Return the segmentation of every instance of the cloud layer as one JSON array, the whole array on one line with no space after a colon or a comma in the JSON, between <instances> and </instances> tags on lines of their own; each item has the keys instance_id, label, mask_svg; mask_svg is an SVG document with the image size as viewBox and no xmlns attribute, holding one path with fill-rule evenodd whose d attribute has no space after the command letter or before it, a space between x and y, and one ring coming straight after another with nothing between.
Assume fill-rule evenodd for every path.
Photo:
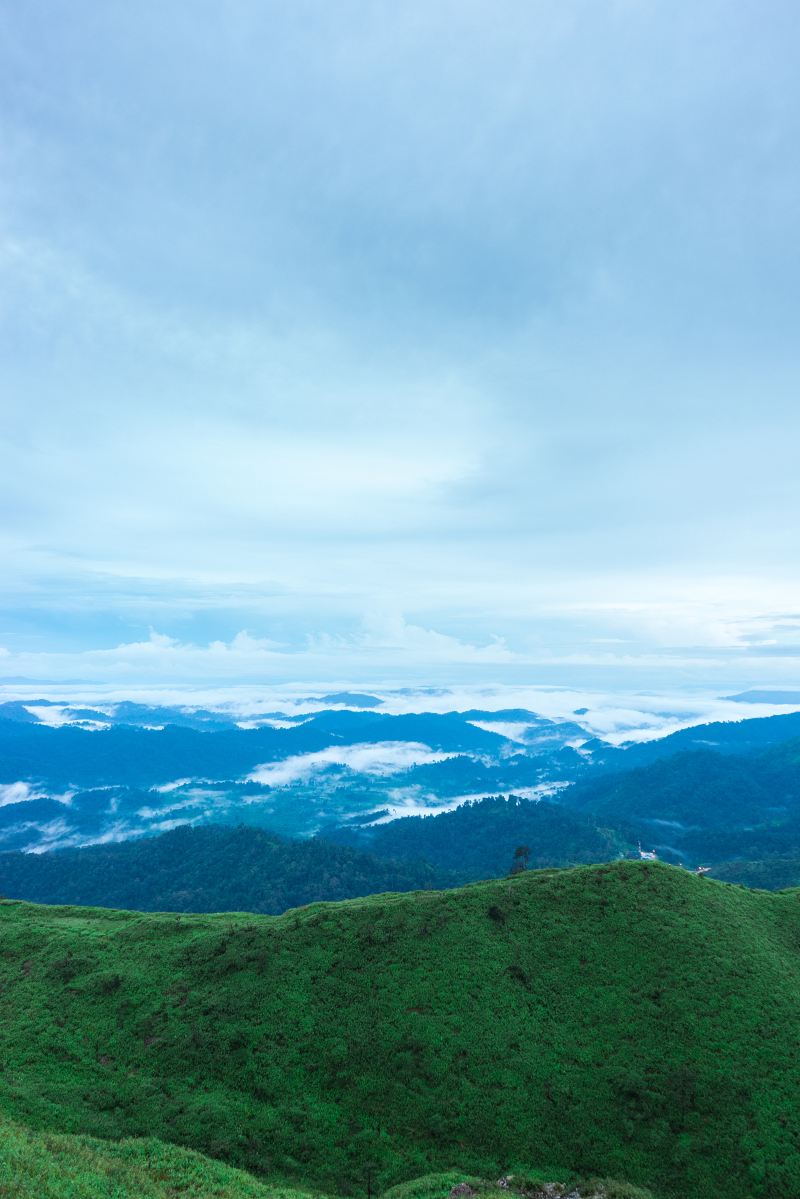
<instances>
[{"instance_id":1,"label":"cloud layer","mask_svg":"<svg viewBox=\"0 0 800 1199\"><path fill-rule=\"evenodd\" d=\"M798 644L800 494L797 319L800 92L793 49L797 12L789 0L676 6L664 0L517 0L296 7L253 0L165 7L31 1L0 16L0 127L5 167L0 207L0 349L4 363L0 452L0 638L3 673L47 677L218 677L225 672L341 670L341 676L468 669L492 675L538 665L569 682L571 671L673 671L683 661L689 678L787 679Z\"/></svg>"},{"instance_id":2,"label":"cloud layer","mask_svg":"<svg viewBox=\"0 0 800 1199\"><path fill-rule=\"evenodd\" d=\"M333 766L343 766L361 773L382 777L401 772L414 765L435 763L456 756L453 752L434 751L424 744L410 742L381 742L328 748L318 751L289 757L280 762L261 765L248 776L249 780L270 787L282 787L308 778Z\"/></svg>"}]
</instances>

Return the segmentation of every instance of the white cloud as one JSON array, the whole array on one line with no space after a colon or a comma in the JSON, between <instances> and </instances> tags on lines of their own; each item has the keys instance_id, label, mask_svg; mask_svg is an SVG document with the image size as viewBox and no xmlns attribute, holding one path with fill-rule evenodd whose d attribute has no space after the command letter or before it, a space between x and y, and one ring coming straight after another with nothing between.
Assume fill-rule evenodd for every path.
<instances>
[{"instance_id":1,"label":"white cloud","mask_svg":"<svg viewBox=\"0 0 800 1199\"><path fill-rule=\"evenodd\" d=\"M26 705L26 710L38 720L38 722L49 727L59 728L65 725L78 723L83 729L98 731L110 728L109 722L76 715L69 706L49 705L34 705Z\"/></svg>"},{"instance_id":2,"label":"white cloud","mask_svg":"<svg viewBox=\"0 0 800 1199\"><path fill-rule=\"evenodd\" d=\"M8 784L0 784L0 807L39 799L44 797L44 793L33 788L28 782L19 781Z\"/></svg>"},{"instance_id":3,"label":"white cloud","mask_svg":"<svg viewBox=\"0 0 800 1199\"><path fill-rule=\"evenodd\" d=\"M54 849L71 847L81 843L80 838L63 818L58 818L36 828L37 839L28 846L23 848L23 852L43 853ZM29 825L30 831L34 832L34 825Z\"/></svg>"},{"instance_id":4,"label":"white cloud","mask_svg":"<svg viewBox=\"0 0 800 1199\"><path fill-rule=\"evenodd\" d=\"M466 662L499 665L515 662L517 656L508 649L501 637L493 636L489 644L477 645L464 642L453 636L407 622L401 614L388 615L373 615L366 618L364 632L356 640L356 646L369 650L388 650L412 654L421 661L440 662Z\"/></svg>"},{"instance_id":5,"label":"white cloud","mask_svg":"<svg viewBox=\"0 0 800 1199\"><path fill-rule=\"evenodd\" d=\"M384 814L369 823L373 825L381 825L396 819L417 816L425 817L451 811L467 803L478 801L487 798L488 792L471 793L453 797L443 802L434 793L425 793L419 787L396 788L389 792ZM514 787L514 794L521 798L537 801L554 795L571 784L564 782L550 782L527 787Z\"/></svg>"},{"instance_id":6,"label":"white cloud","mask_svg":"<svg viewBox=\"0 0 800 1199\"><path fill-rule=\"evenodd\" d=\"M486 731L493 732L512 741L524 743L526 739L526 734L531 727L530 723L520 722L485 720L474 720L469 722L477 727Z\"/></svg>"},{"instance_id":7,"label":"white cloud","mask_svg":"<svg viewBox=\"0 0 800 1199\"><path fill-rule=\"evenodd\" d=\"M327 657L349 659L370 658L388 663L404 659L434 668L443 664L478 664L490 667L507 665L520 660L499 637L493 636L487 644L476 645L430 628L407 622L401 614L379 614L371 613L364 619L361 631L350 636L312 635L308 640L308 652Z\"/></svg>"},{"instance_id":8,"label":"white cloud","mask_svg":"<svg viewBox=\"0 0 800 1199\"><path fill-rule=\"evenodd\" d=\"M730 702L720 696L742 689L741 680L720 674L717 688L687 686L677 670L674 684L659 690L647 689L541 685L471 681L434 688L427 686L402 686L403 678L370 683L370 691L381 699L380 711L393 714L479 710L488 713L519 707L548 718L574 721L591 734L612 741L647 738L705 722L765 716L800 709L800 702L784 704ZM125 682L8 683L0 685L0 700L24 701L44 697L66 705L111 707L121 700L130 699L143 704L174 706L190 711L201 708L254 724L261 724L265 715L279 711L291 716L312 715L326 705L318 698L331 690L349 690L349 681L338 673L321 680L284 682L146 682L133 680ZM800 693L796 659L788 664L794 671L785 676L784 689ZM752 687L770 687L770 676L752 675ZM178 780L163 786L173 790L194 780ZM69 802L70 794L55 797Z\"/></svg>"},{"instance_id":9,"label":"white cloud","mask_svg":"<svg viewBox=\"0 0 800 1199\"><path fill-rule=\"evenodd\" d=\"M347 669L390 671L407 666L477 665L490 667L511 664L519 659L497 638L484 645L475 645L421 626L409 624L401 617L385 619L369 619L362 630L350 636L310 635L301 646L290 646L241 631L229 641L214 640L205 645L186 642L153 630L147 639L100 649L56 653L26 652L9 653L7 671L31 678L83 678L87 680L180 680L273 678L277 675L298 678L344 673ZM61 713L48 717L44 708L36 708L38 714L54 723Z\"/></svg>"},{"instance_id":10,"label":"white cloud","mask_svg":"<svg viewBox=\"0 0 800 1199\"><path fill-rule=\"evenodd\" d=\"M388 776L405 770L415 765L442 761L459 755L453 753L436 751L421 743L405 742L383 742L379 743L329 747L323 750L291 757L279 762L261 765L247 776L248 780L272 787L284 786L308 778L333 766L344 766L352 770L376 776Z\"/></svg>"}]
</instances>

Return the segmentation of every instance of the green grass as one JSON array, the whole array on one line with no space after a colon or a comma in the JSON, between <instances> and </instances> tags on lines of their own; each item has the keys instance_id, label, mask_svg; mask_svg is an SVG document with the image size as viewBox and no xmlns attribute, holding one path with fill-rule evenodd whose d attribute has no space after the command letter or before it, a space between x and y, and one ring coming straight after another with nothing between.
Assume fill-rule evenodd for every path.
<instances>
[{"instance_id":1,"label":"green grass","mask_svg":"<svg viewBox=\"0 0 800 1199\"><path fill-rule=\"evenodd\" d=\"M93 1138L36 1132L17 1125L2 1123L0 1127L0 1195L5 1199L179 1199L311 1199L304 1192L260 1182L251 1176L191 1151L164 1144L154 1139L105 1142Z\"/></svg>"},{"instance_id":2,"label":"green grass","mask_svg":"<svg viewBox=\"0 0 800 1199\"><path fill-rule=\"evenodd\" d=\"M151 1138L108 1142L88 1137L36 1132L18 1125L0 1122L0 1195L5 1199L325 1199L272 1181L262 1181L189 1150L177 1148ZM477 1179L456 1170L417 1179L386 1192L380 1199L448 1199L453 1188L468 1183L470 1193L481 1199L533 1199L539 1195L554 1199L575 1187L528 1174L506 1179L502 1188L496 1181ZM622 1183L590 1182L578 1185L580 1194L592 1199L649 1199L647 1193Z\"/></svg>"},{"instance_id":3,"label":"green grass","mask_svg":"<svg viewBox=\"0 0 800 1199\"><path fill-rule=\"evenodd\" d=\"M533 1164L545 1177L613 1176L666 1196L718 1199L796 1199L800 1177L800 894L749 892L657 864L618 862L603 866L536 872L453 891L384 896L301 909L280 917L152 915L1 903L0 913L0 1112L36 1129L112 1138L146 1136L190 1147L266 1178L287 1179L306 1189L363 1195L368 1171L381 1188L454 1167L488 1179Z\"/></svg>"}]
</instances>

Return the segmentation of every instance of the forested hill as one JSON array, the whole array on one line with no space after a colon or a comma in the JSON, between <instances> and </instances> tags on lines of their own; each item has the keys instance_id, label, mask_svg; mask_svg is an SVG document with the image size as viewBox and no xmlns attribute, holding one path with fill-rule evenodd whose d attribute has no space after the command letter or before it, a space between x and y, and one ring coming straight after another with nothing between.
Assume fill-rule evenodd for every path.
<instances>
[{"instance_id":1,"label":"forested hill","mask_svg":"<svg viewBox=\"0 0 800 1199\"><path fill-rule=\"evenodd\" d=\"M453 1165L493 1178L526 1162L544 1169L626 1178L666 1199L770 1199L794 1196L800 1172L800 1004L800 896L794 892L771 894L727 886L664 865L622 861L596 867L536 872L450 891L374 897L293 911L281 917L149 915L0 903L0 1114L30 1126L113 1138L142 1134L190 1147L262 1175L353 1194L370 1162L376 1188Z\"/></svg>"},{"instance_id":2,"label":"forested hill","mask_svg":"<svg viewBox=\"0 0 800 1199\"><path fill-rule=\"evenodd\" d=\"M318 840L289 840L254 828L209 826L198 828L179 828L156 837L116 844L40 854L0 853L0 895L44 903L77 904L156 911L204 912L239 911L278 914L289 908L322 900L338 900L389 891L399 892L454 884L454 878L423 863L399 864L377 858L351 848Z\"/></svg>"},{"instance_id":3,"label":"forested hill","mask_svg":"<svg viewBox=\"0 0 800 1199\"><path fill-rule=\"evenodd\" d=\"M754 860L772 857L800 857L800 740L795 739L756 753L735 756L706 749L681 753L623 773L595 776L563 791L560 797L566 806L603 826L613 827L627 843L641 841L675 860L717 862L738 858Z\"/></svg>"},{"instance_id":4,"label":"forested hill","mask_svg":"<svg viewBox=\"0 0 800 1199\"><path fill-rule=\"evenodd\" d=\"M562 804L546 801L532 801L511 795L489 797L434 816L410 817L372 826L355 826L326 830L326 835L345 844L357 845L381 857L410 861L423 860L442 870L455 872L464 879L490 878L508 874L516 847L524 845L529 849L528 863L531 867L562 866L606 861L630 852L631 846L609 829L600 827L591 814L571 810Z\"/></svg>"},{"instance_id":5,"label":"forested hill","mask_svg":"<svg viewBox=\"0 0 800 1199\"><path fill-rule=\"evenodd\" d=\"M739 720L722 721L693 726L646 742L630 744L616 749L604 748L602 754L606 769L623 770L644 765L681 753L699 750L712 750L718 753L739 755L758 754L780 743L800 738L800 711L785 714Z\"/></svg>"},{"instance_id":6,"label":"forested hill","mask_svg":"<svg viewBox=\"0 0 800 1199\"><path fill-rule=\"evenodd\" d=\"M69 903L150 911L248 911L271 914L312 902L352 898L378 892L437 888L508 874L517 846L528 845L530 866L559 866L610 860L631 848L612 833L598 828L592 818L545 801L539 803L514 797L490 797L435 816L402 819L381 825L328 830L328 836L306 840L287 839L255 828L218 826L184 827L157 836L115 844L36 854L0 853L0 895L44 903Z\"/></svg>"}]
</instances>

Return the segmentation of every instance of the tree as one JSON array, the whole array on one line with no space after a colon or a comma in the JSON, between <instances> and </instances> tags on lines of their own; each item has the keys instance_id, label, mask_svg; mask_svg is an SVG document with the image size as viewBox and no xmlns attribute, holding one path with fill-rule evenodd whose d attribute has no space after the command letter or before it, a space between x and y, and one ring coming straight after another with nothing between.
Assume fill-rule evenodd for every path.
<instances>
[{"instance_id":1,"label":"tree","mask_svg":"<svg viewBox=\"0 0 800 1199\"><path fill-rule=\"evenodd\" d=\"M526 845L520 845L515 849L510 873L514 875L527 870L530 856L530 848Z\"/></svg>"}]
</instances>

